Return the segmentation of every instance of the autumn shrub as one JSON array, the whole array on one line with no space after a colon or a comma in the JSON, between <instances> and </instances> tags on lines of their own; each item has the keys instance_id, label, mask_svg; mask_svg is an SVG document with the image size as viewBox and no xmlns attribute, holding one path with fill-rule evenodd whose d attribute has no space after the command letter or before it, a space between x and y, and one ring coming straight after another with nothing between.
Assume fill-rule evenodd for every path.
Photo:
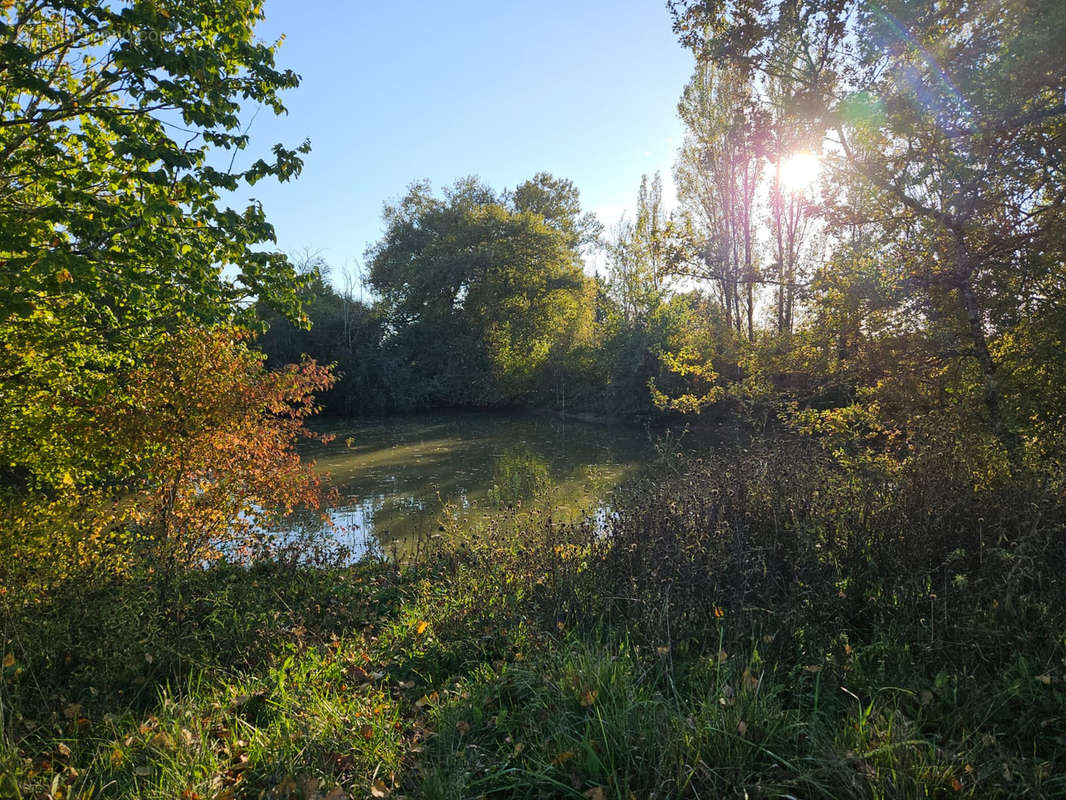
<instances>
[{"instance_id":1,"label":"autumn shrub","mask_svg":"<svg viewBox=\"0 0 1066 800\"><path fill-rule=\"evenodd\" d=\"M20 487L8 487L2 497L5 526L0 535L0 601L6 652L37 674L43 696L80 671L99 684L121 687L142 672L144 652L154 652L174 676L188 660L182 652L204 617L195 603L206 567L221 562L245 566L264 559L302 560L313 543L280 539L267 532L269 520L296 507L317 508L322 490L310 464L300 460L294 445L309 433L303 422L315 409L313 394L332 385L331 371L310 361L269 372L244 333L224 328L187 330L161 337L85 410L86 430L68 430L68 440L96 448L94 457L110 468L98 474L73 468L54 483L27 481ZM314 551L325 559L337 553L334 547Z\"/></svg>"}]
</instances>

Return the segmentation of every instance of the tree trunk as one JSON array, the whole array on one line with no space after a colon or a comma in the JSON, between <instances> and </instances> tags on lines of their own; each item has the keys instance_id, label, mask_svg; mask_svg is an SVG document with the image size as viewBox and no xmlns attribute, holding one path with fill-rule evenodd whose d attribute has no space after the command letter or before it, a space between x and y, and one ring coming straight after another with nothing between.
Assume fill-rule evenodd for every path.
<instances>
[{"instance_id":1,"label":"tree trunk","mask_svg":"<svg viewBox=\"0 0 1066 800\"><path fill-rule=\"evenodd\" d=\"M997 383L997 372L998 366L989 349L981 311L972 283L974 268L960 232L956 232L956 257L958 288L967 319L969 334L973 344L974 353L982 373L984 402L989 418L990 427L995 435L1012 456L1016 455L1020 443L1017 436L1007 428L1002 411Z\"/></svg>"}]
</instances>

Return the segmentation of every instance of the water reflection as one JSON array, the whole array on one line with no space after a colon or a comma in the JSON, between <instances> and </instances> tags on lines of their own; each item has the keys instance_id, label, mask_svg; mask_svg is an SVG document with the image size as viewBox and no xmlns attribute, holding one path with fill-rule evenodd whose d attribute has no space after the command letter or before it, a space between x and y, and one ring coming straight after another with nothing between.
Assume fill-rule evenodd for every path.
<instances>
[{"instance_id":1,"label":"water reflection","mask_svg":"<svg viewBox=\"0 0 1066 800\"><path fill-rule=\"evenodd\" d=\"M610 490L652 455L650 437L640 428L607 427L561 421L544 417L491 414L458 414L394 418L335 427L336 438L331 444L310 449L306 452L340 495L339 503L326 511L328 523L321 512L301 512L286 519L283 529L303 535L331 536L358 554L372 541L387 550L409 548L418 538L436 532L444 505L470 517L485 511L538 500L549 491L556 516L577 516L584 511L595 512L609 496Z\"/></svg>"}]
</instances>

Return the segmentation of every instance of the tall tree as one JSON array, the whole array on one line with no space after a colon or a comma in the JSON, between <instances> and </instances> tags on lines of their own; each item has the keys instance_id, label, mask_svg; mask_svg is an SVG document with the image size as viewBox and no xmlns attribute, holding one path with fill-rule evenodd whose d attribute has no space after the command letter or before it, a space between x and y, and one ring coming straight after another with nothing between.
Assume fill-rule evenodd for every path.
<instances>
[{"instance_id":1,"label":"tall tree","mask_svg":"<svg viewBox=\"0 0 1066 800\"><path fill-rule=\"evenodd\" d=\"M591 289L580 263L577 209L559 215L557 206L539 206L554 213L551 219L538 212L517 208L474 179L465 179L436 197L425 183L414 184L398 205L385 207L386 235L367 251L370 284L380 294L395 337L427 394L424 404L487 405L512 402L530 392L550 353L563 343L579 341L591 320Z\"/></svg>"},{"instance_id":2,"label":"tall tree","mask_svg":"<svg viewBox=\"0 0 1066 800\"><path fill-rule=\"evenodd\" d=\"M249 316L248 301L255 298L296 316L298 278L285 257L273 250L274 232L257 202L235 211L220 200L223 193L271 176L285 181L299 173L306 144L294 150L275 145L271 159L239 164L248 144L246 111L255 104L282 114L281 92L298 84L296 74L275 67L276 44L257 42L253 29L263 17L260 3L249 0L134 0L123 2L17 0L0 5L0 262L4 266L0 287L0 461L11 476L31 474L42 442L61 451L79 447L69 434L76 411L112 387L117 366L135 361L154 336L185 323L211 323Z\"/></svg>"},{"instance_id":3,"label":"tall tree","mask_svg":"<svg viewBox=\"0 0 1066 800\"><path fill-rule=\"evenodd\" d=\"M1036 331L1035 319L1052 319L1063 302L1066 112L1061 89L1066 81L1065 6L1057 0L994 0L988 3L848 0L781 2L774 0L688 0L672 3L677 33L705 61L740 70L744 75L786 78L792 87L793 109L814 131L827 136L839 170L860 179L866 187L862 206L843 206L839 217L859 223L874 222L889 250L887 262L904 270L900 311L924 329L935 361L973 367L987 423L1007 449L1016 450L1019 419L1008 419L1001 394L1011 379L999 350L1016 324Z\"/></svg>"},{"instance_id":4,"label":"tall tree","mask_svg":"<svg viewBox=\"0 0 1066 800\"><path fill-rule=\"evenodd\" d=\"M759 280L756 200L764 166L752 98L752 91L744 76L736 71L700 63L684 91L678 110L687 131L677 165L678 195L697 251L674 266L682 273L708 282L715 287L728 324L753 341L755 334L756 285Z\"/></svg>"},{"instance_id":5,"label":"tall tree","mask_svg":"<svg viewBox=\"0 0 1066 800\"><path fill-rule=\"evenodd\" d=\"M642 176L638 193L635 219L630 220L624 217L619 221L607 246L609 285L626 321L631 324L642 325L662 301L671 229L663 207L661 178L657 173L649 183L647 174Z\"/></svg>"}]
</instances>

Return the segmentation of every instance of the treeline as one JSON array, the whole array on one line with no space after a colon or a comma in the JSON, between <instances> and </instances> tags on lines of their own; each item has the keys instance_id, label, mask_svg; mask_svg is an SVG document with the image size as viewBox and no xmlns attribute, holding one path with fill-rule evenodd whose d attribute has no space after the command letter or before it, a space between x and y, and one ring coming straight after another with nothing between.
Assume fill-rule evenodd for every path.
<instances>
[{"instance_id":1,"label":"treeline","mask_svg":"<svg viewBox=\"0 0 1066 800\"><path fill-rule=\"evenodd\" d=\"M426 183L414 184L396 205L384 208L384 237L367 251L366 293L352 275L332 275L321 259L306 259L304 269L312 278L301 295L308 320L302 325L264 310L269 327L258 342L273 364L289 363L305 355L337 366L338 385L321 398L326 414L347 415L438 408L491 408L531 405L625 416L656 413L652 388L671 376L664 357L702 326L709 307L700 292L672 293L646 282L661 279L644 261L662 224L658 189L642 188L640 216L612 249L610 275L590 275L584 264L590 253L603 246L601 223L581 209L578 189L569 181L542 172L513 189L499 193L474 178L460 180L437 196Z\"/></svg>"},{"instance_id":2,"label":"treeline","mask_svg":"<svg viewBox=\"0 0 1066 800\"><path fill-rule=\"evenodd\" d=\"M366 251L366 302L330 285L323 269L306 290L310 332L275 315L260 344L276 364L307 354L338 365L339 385L323 399L328 413L351 414L445 407L478 408L531 405L623 416L740 412L760 422L773 418L902 452L922 430L980 442L1013 458L1052 462L1062 454L1056 433L1066 415L1066 366L1062 344L1066 321L1066 199L1062 169L1064 110L1054 88L1066 67L1041 20L1062 17L1057 3L1038 2L990 20L981 37L970 38L966 13L926 16L911 8L846 17L790 16L758 1L745 4L762 33L730 39L705 33L733 19L715 4L676 4L675 27L698 59L677 106L686 134L674 169L679 205L667 210L659 176L641 181L634 215L607 231L580 207L579 190L569 181L544 173L501 193L470 177L436 194L422 182L384 211L384 236ZM915 68L928 41L943 48L943 73Z\"/></svg>"}]
</instances>

